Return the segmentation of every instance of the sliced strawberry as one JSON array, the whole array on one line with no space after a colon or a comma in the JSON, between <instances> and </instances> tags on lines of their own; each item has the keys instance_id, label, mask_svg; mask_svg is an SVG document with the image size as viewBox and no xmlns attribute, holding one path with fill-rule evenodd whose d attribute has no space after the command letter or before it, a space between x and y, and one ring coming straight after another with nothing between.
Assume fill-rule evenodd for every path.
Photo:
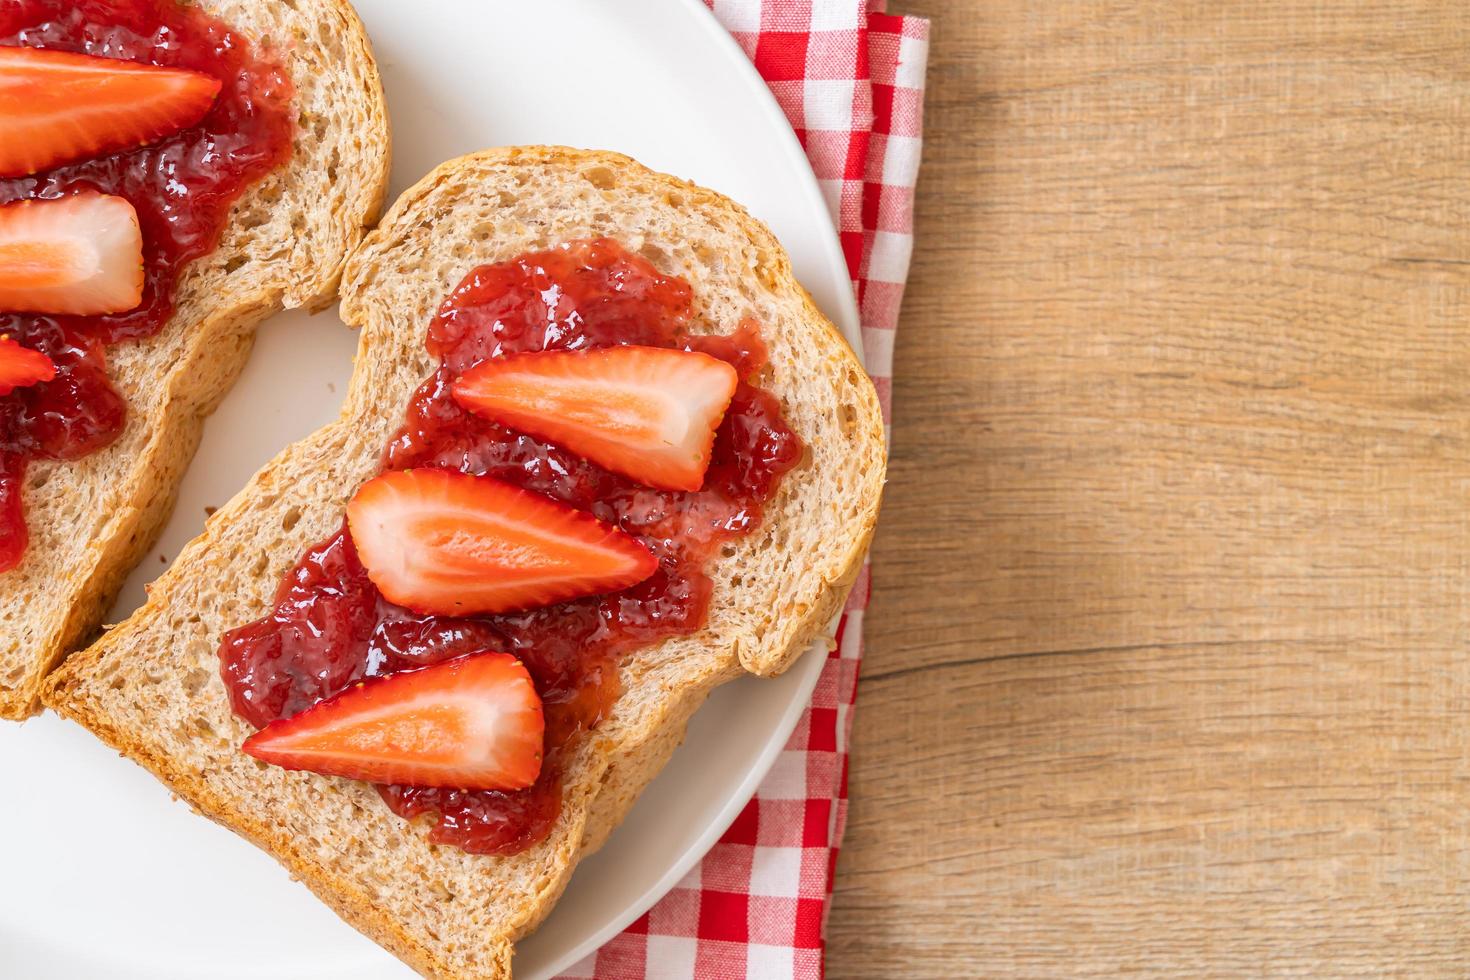
<instances>
[{"instance_id":1,"label":"sliced strawberry","mask_svg":"<svg viewBox=\"0 0 1470 980\"><path fill-rule=\"evenodd\" d=\"M636 539L582 511L488 477L432 469L387 472L363 485L346 508L350 532L369 577L387 599L417 612L455 616L525 610L576 597L619 590L643 580L657 570L657 558Z\"/></svg>"},{"instance_id":2,"label":"sliced strawberry","mask_svg":"<svg viewBox=\"0 0 1470 980\"><path fill-rule=\"evenodd\" d=\"M150 143L195 124L208 112L222 86L218 79L200 72L159 67L111 58L26 47L0 47L0 176L19 176Z\"/></svg>"},{"instance_id":3,"label":"sliced strawberry","mask_svg":"<svg viewBox=\"0 0 1470 980\"><path fill-rule=\"evenodd\" d=\"M22 346L5 335L0 335L0 396L8 395L18 388L54 379L56 372L54 364L44 353Z\"/></svg>"},{"instance_id":4,"label":"sliced strawberry","mask_svg":"<svg viewBox=\"0 0 1470 980\"><path fill-rule=\"evenodd\" d=\"M420 669L401 672L360 683L291 717L271 723L244 742L243 752L280 767L379 783L472 790L517 790L534 784L542 766L544 721L541 701L522 662L507 654L491 652L470 655Z\"/></svg>"},{"instance_id":5,"label":"sliced strawberry","mask_svg":"<svg viewBox=\"0 0 1470 980\"><path fill-rule=\"evenodd\" d=\"M674 490L697 490L702 486L716 432L738 383L737 371L726 362L703 353L632 345L580 351L546 351L488 359L463 374L454 385L453 396L464 407L522 432L556 443L599 465L651 487Z\"/></svg>"},{"instance_id":6,"label":"sliced strawberry","mask_svg":"<svg viewBox=\"0 0 1470 980\"><path fill-rule=\"evenodd\" d=\"M136 307L141 300L144 281L141 234L135 209L125 198L84 191L68 197L19 201L0 207L0 311L90 315L125 311Z\"/></svg>"}]
</instances>

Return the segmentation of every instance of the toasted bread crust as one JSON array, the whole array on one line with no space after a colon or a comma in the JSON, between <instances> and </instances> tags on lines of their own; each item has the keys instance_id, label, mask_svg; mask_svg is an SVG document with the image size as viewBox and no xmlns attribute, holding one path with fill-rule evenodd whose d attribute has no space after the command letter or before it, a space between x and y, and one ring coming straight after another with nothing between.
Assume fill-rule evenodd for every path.
<instances>
[{"instance_id":1,"label":"toasted bread crust","mask_svg":"<svg viewBox=\"0 0 1470 980\"><path fill-rule=\"evenodd\" d=\"M792 277L788 260L768 230L727 199L610 153L533 146L486 151L445 163L403 194L349 262L341 298L344 319L363 328L356 371L339 421L286 450L219 512L153 588L145 608L50 676L44 702L146 767L197 810L265 848L349 922L426 976L459 979L509 976L512 944L546 916L580 859L600 845L682 739L687 720L714 687L745 672L778 674L828 628L858 571L877 516L885 461L877 396L851 350ZM398 820L362 784L264 767L237 751L249 729L230 714L214 656L221 632L263 612L284 569L333 526L356 485L376 471L381 446L402 418L402 404L433 367L421 339L429 313L469 268L559 240L600 232L620 237L669 271L691 278L707 324L728 329L752 307L767 326L773 365L761 382L781 397L789 419L808 444L809 461L785 479L762 527L710 566L718 588L707 628L636 651L621 670L624 692L603 724L582 741L567 768L562 813L548 840L513 858L476 856L426 843L424 826Z\"/></svg>"},{"instance_id":2,"label":"toasted bread crust","mask_svg":"<svg viewBox=\"0 0 1470 980\"><path fill-rule=\"evenodd\" d=\"M379 214L387 188L390 140L385 101L368 38L347 0L299 0L292 4L259 3L252 0L202 0L201 7L253 38L271 37L270 52L290 71L298 93L299 121L291 161L241 195L217 251L190 264L176 285L177 311L155 337L110 348L116 383L129 402L130 420L116 443L79 461L33 463L23 492L33 540L20 566L0 575L0 718L21 719L38 710L40 681L65 655L92 635L131 570L151 547L171 512L179 482L198 444L203 424L245 366L257 324L283 308L321 309L333 301L346 258ZM294 235L309 247L289 247ZM335 191L321 194L323 182Z\"/></svg>"}]
</instances>

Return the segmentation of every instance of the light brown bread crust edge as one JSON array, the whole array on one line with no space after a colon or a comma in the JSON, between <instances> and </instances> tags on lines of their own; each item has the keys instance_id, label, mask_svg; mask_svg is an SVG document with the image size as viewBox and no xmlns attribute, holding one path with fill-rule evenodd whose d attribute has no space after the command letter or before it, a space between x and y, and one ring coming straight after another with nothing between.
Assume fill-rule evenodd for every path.
<instances>
[{"instance_id":1,"label":"light brown bread crust edge","mask_svg":"<svg viewBox=\"0 0 1470 980\"><path fill-rule=\"evenodd\" d=\"M166 374L170 385L166 407L138 461L148 475L132 487L123 508L127 516L115 522L113 534L103 542L100 554L74 590L62 625L34 652L32 670L14 687L0 686L0 720L23 720L41 709L40 692L43 679L97 628L130 573L156 541L173 510L180 481L200 441L204 422L230 389L247 362L257 325L287 307L318 311L332 304L354 241L330 262L319 263L292 281L242 294L230 308L217 310L193 327L185 357ZM340 217L360 230L352 238L359 241L380 214L388 190L391 134L381 79L365 29L348 0L325 0L326 15L338 19L334 31L365 82L365 109L373 124L361 135L376 155L376 172L366 173L360 198ZM235 210L246 204L249 190Z\"/></svg>"},{"instance_id":2,"label":"light brown bread crust edge","mask_svg":"<svg viewBox=\"0 0 1470 980\"><path fill-rule=\"evenodd\" d=\"M43 697L48 707L89 729L98 739L148 770L194 811L233 832L270 854L342 919L427 978L434 980L480 980L459 972L424 945L345 876L327 874L320 865L298 851L297 840L241 813L229 799L215 794L195 772L176 766L170 758L156 754L148 745L114 726L105 714L91 711L86 701L68 698L68 675L81 676L87 668L73 659L47 679ZM577 862L600 848L642 792L682 742L688 721L719 681L685 691L668 724L649 741L622 745L609 761L599 800L612 800L614 805L591 810ZM505 940L489 937L498 972L485 976L510 979L514 942L533 930L553 908L571 877L564 875L515 937ZM96 656L103 645L101 641L77 656Z\"/></svg>"},{"instance_id":3,"label":"light brown bread crust edge","mask_svg":"<svg viewBox=\"0 0 1470 980\"><path fill-rule=\"evenodd\" d=\"M688 203L722 208L735 218L743 232L767 257L760 268L763 284L774 291L792 290L803 304L805 319L827 335L827 342L845 355L869 405L857 422L867 430L861 444L879 447L879 454L872 462L870 475L876 488L872 507L865 512L863 525L851 529L847 552L841 562L842 574L820 584L809 613L786 624L786 637L764 644L761 650L739 650L741 663L749 672L762 676L780 676L827 627L840 610L861 569L876 526L886 468L885 433L877 395L860 360L834 323L823 313L793 273L788 254L768 228L730 198L689 181L650 170L626 155L607 150L587 150L562 146L512 146L479 151L440 164L398 197L349 262L345 277L353 286L358 258L383 245L385 239L397 233L400 216L418 206L440 184L481 163L494 164L522 162L572 166L603 164L619 170L634 168L649 180L658 182L684 195ZM366 289L350 288L340 299L343 321L361 325L371 314L364 300Z\"/></svg>"},{"instance_id":4,"label":"light brown bread crust edge","mask_svg":"<svg viewBox=\"0 0 1470 980\"><path fill-rule=\"evenodd\" d=\"M70 660L47 681L43 697L47 705L94 731L103 741L143 765L200 812L267 850L348 922L427 976L458 980L469 977L416 939L398 920L386 915L345 876L331 874L300 850L300 841L242 813L230 798L217 794L202 777L116 725L84 688L88 673L117 646L134 624L145 624L162 606L160 595L123 626ZM484 976L508 976L513 941L533 929L550 910L579 859L599 847L680 742L689 718L714 687L738 675L740 669L704 674L666 700L657 728L611 748L598 792L586 807L578 845L566 869L532 907L521 910L513 934L486 938L495 968ZM359 250L359 254L380 243L438 180L478 161L501 163L519 158L570 165L599 161L618 168L631 168L736 216L744 233L773 259L760 270L769 288L799 292L809 324L821 324L858 374L862 370L851 350L792 278L784 252L765 228L723 197L677 179L658 175L617 154L537 147L487 151L444 164L404 193ZM738 650L742 666L756 673L775 674L786 668L828 627L858 572L876 519L883 472L881 419L870 383L861 375L866 410L861 421L864 444L877 447L861 521L844 536L845 554L828 580L810 583L813 593L804 613L789 623L780 637L767 636L760 650ZM370 315L354 282L350 262L342 315L349 322L364 323ZM218 522L234 512L234 501L207 523L205 532L187 551L207 552ZM273 462L242 493L272 483ZM346 421L356 414L349 400L341 417Z\"/></svg>"},{"instance_id":5,"label":"light brown bread crust edge","mask_svg":"<svg viewBox=\"0 0 1470 980\"><path fill-rule=\"evenodd\" d=\"M0 688L0 719L21 720L40 710L39 690L42 680L101 620L128 575L156 539L173 508L178 484L199 442L205 417L213 410L243 368L252 345L254 325L274 311L274 303L264 301L203 324L198 331L207 342L193 347L186 369L175 380L189 380L189 391L176 394L186 402L182 410L165 414L164 425L155 432L143 461L151 470L151 479L134 487L128 503L134 518L124 522L126 533L117 535L107 542L101 559L93 566L54 643L38 652L37 673L31 683L15 688ZM190 411L189 396L198 407Z\"/></svg>"}]
</instances>

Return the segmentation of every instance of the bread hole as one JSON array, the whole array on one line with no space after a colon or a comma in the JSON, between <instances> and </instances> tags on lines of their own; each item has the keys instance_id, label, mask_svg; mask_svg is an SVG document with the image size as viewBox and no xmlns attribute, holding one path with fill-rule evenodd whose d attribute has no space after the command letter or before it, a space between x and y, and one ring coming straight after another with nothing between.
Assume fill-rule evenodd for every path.
<instances>
[{"instance_id":1,"label":"bread hole","mask_svg":"<svg viewBox=\"0 0 1470 980\"><path fill-rule=\"evenodd\" d=\"M219 738L218 734L211 724L202 717L196 717L194 723L197 734L203 737L215 740Z\"/></svg>"},{"instance_id":2,"label":"bread hole","mask_svg":"<svg viewBox=\"0 0 1470 980\"><path fill-rule=\"evenodd\" d=\"M582 176L595 187L602 190L608 190L614 188L617 183L615 175L610 168L599 166L582 171Z\"/></svg>"},{"instance_id":3,"label":"bread hole","mask_svg":"<svg viewBox=\"0 0 1470 980\"><path fill-rule=\"evenodd\" d=\"M252 209L240 215L235 219L239 231L248 231L258 228L267 223L269 217L263 209Z\"/></svg>"},{"instance_id":4,"label":"bread hole","mask_svg":"<svg viewBox=\"0 0 1470 980\"><path fill-rule=\"evenodd\" d=\"M244 254L238 254L231 257L226 261L223 271L227 274L231 274L237 271L248 263L249 259L248 255Z\"/></svg>"},{"instance_id":5,"label":"bread hole","mask_svg":"<svg viewBox=\"0 0 1470 980\"><path fill-rule=\"evenodd\" d=\"M335 184L337 177L338 169L340 162L340 150L334 147L330 156L327 168L327 174L330 181Z\"/></svg>"},{"instance_id":6,"label":"bread hole","mask_svg":"<svg viewBox=\"0 0 1470 980\"><path fill-rule=\"evenodd\" d=\"M197 696L209 682L210 676L208 672L201 668L195 668L185 675L182 682L185 692L192 697Z\"/></svg>"},{"instance_id":7,"label":"bread hole","mask_svg":"<svg viewBox=\"0 0 1470 980\"><path fill-rule=\"evenodd\" d=\"M26 666L23 664L13 668L3 676L6 686L17 686L26 671Z\"/></svg>"},{"instance_id":8,"label":"bread hole","mask_svg":"<svg viewBox=\"0 0 1470 980\"><path fill-rule=\"evenodd\" d=\"M843 405L841 411L842 427L846 433L851 434L856 427L858 415L854 406L849 403Z\"/></svg>"},{"instance_id":9,"label":"bread hole","mask_svg":"<svg viewBox=\"0 0 1470 980\"><path fill-rule=\"evenodd\" d=\"M728 558L733 557L737 551L733 546L727 545L720 550L723 557Z\"/></svg>"},{"instance_id":10,"label":"bread hole","mask_svg":"<svg viewBox=\"0 0 1470 980\"><path fill-rule=\"evenodd\" d=\"M685 202L683 195L677 192L671 192L664 197L666 203L673 207L678 208L683 206Z\"/></svg>"},{"instance_id":11,"label":"bread hole","mask_svg":"<svg viewBox=\"0 0 1470 980\"><path fill-rule=\"evenodd\" d=\"M638 250L641 254L657 267L666 268L671 264L668 254L660 247L651 243L646 243Z\"/></svg>"},{"instance_id":12,"label":"bread hole","mask_svg":"<svg viewBox=\"0 0 1470 980\"><path fill-rule=\"evenodd\" d=\"M594 225L607 225L612 223L612 217L608 212L598 211L591 214L591 220Z\"/></svg>"},{"instance_id":13,"label":"bread hole","mask_svg":"<svg viewBox=\"0 0 1470 980\"><path fill-rule=\"evenodd\" d=\"M730 578L730 586L733 588L739 588L743 583L743 576L737 575Z\"/></svg>"},{"instance_id":14,"label":"bread hole","mask_svg":"<svg viewBox=\"0 0 1470 980\"><path fill-rule=\"evenodd\" d=\"M281 526L283 530L289 532L298 524L301 517L301 509L296 506L292 506L287 510L282 519Z\"/></svg>"},{"instance_id":15,"label":"bread hole","mask_svg":"<svg viewBox=\"0 0 1470 980\"><path fill-rule=\"evenodd\" d=\"M264 574L269 564L269 555L263 552L258 555L251 572L252 576L259 576Z\"/></svg>"}]
</instances>

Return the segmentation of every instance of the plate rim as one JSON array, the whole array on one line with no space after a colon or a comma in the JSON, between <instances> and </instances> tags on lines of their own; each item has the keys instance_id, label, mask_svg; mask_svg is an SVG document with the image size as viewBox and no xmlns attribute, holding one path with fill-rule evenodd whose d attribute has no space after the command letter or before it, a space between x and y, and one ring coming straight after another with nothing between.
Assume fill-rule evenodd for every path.
<instances>
[{"instance_id":1,"label":"plate rim","mask_svg":"<svg viewBox=\"0 0 1470 980\"><path fill-rule=\"evenodd\" d=\"M702 59L707 53L710 71L727 77L728 96L748 101L741 112L754 133L760 133L759 140L773 162L771 182L784 188L790 208L770 217L776 225L799 229L792 241L809 283L823 296L822 309L863 363L862 331L852 280L831 211L831 203L785 113L745 51L702 0L666 0L658 16L670 22L670 33L698 45ZM777 722L758 727L762 741L750 764L740 767L738 778L725 780L710 799L721 801L712 816L685 825L697 831L675 860L653 866L663 869L631 902L595 901L604 923L575 940L582 920L574 917L574 934L550 944L536 969L516 973L523 980L551 977L577 963L622 931L672 890L704 857L742 811L777 762L806 710L827 663L829 643L840 612L785 672L793 683ZM624 138L591 140L617 150ZM396 962L393 955L384 951L385 965ZM656 45L646 54L659 57ZM567 886L575 889L575 871ZM655 164L655 169L677 171ZM615 840L621 826L608 839Z\"/></svg>"},{"instance_id":2,"label":"plate rim","mask_svg":"<svg viewBox=\"0 0 1470 980\"><path fill-rule=\"evenodd\" d=\"M697 840L636 900L577 945L552 958L548 966L528 975L526 980L547 980L570 968L617 936L671 891L705 857L749 803L779 757L808 706L828 657L827 645L844 612L840 612L789 670L805 671L798 689L762 750L734 792ZM800 164L791 168L815 200L827 201L817 177L783 109L740 45L701 0L678 0L697 21L701 30L734 66L735 71L745 75L767 114L778 121L786 153ZM833 321L866 371L859 311L853 289L838 290L838 311L821 311ZM836 227L829 214L822 237L829 261L846 274L848 269ZM575 868L567 887L575 886ZM609 834L610 843L622 825Z\"/></svg>"}]
</instances>

